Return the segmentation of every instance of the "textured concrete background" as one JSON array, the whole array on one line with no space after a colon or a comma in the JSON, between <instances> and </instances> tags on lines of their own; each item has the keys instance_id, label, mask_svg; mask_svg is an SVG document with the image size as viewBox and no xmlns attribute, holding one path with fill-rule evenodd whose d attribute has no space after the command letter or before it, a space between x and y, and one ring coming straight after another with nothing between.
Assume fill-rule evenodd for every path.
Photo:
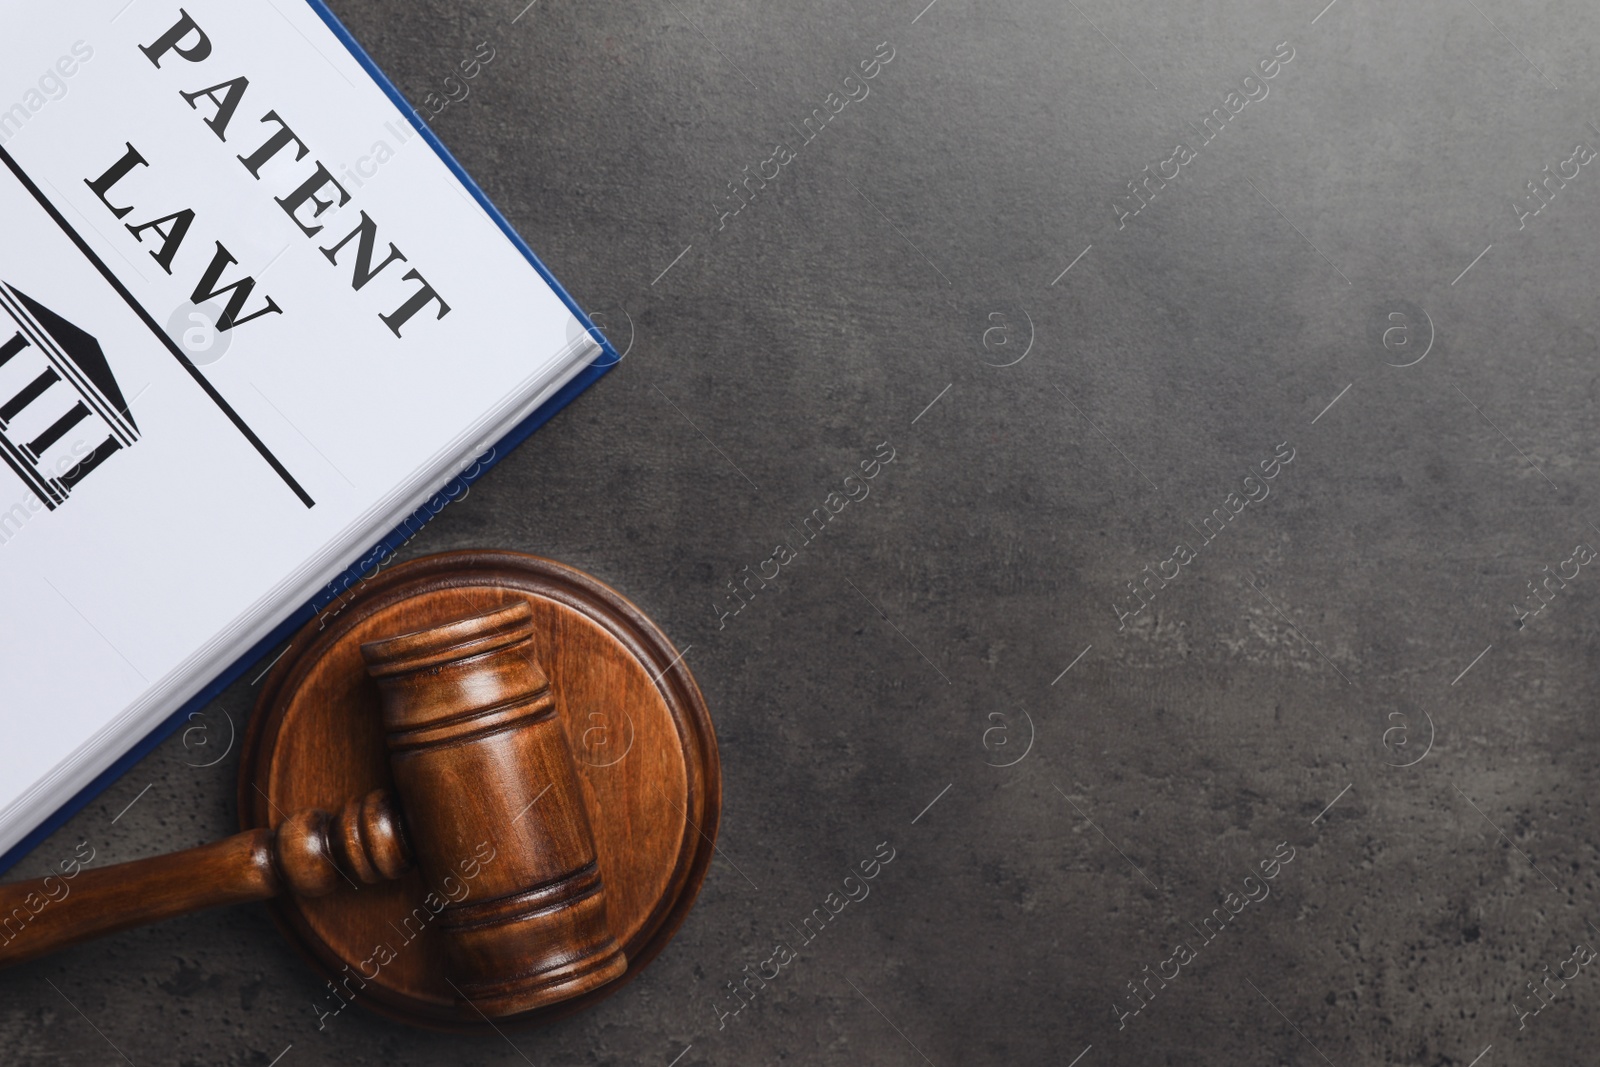
<instances>
[{"instance_id":1,"label":"textured concrete background","mask_svg":"<svg viewBox=\"0 0 1600 1067\"><path fill-rule=\"evenodd\" d=\"M334 8L415 103L486 42L496 56L432 125L626 355L620 366L432 523L407 554L486 545L533 551L580 566L626 592L688 652L721 736L726 795L720 857L683 932L638 982L592 1012L545 1030L466 1038L414 1033L352 1010L317 1029L318 984L257 907L218 911L126 934L0 975L0 1062L26 1064L940 1064L1563 1064L1592 1060L1600 1023L1600 975L1569 961L1600 920L1592 715L1599 578L1573 547L1600 544L1597 341L1592 292L1600 175L1583 165L1520 230L1514 204L1596 135L1600 15L1580 0L1302 1L804 3L337 0ZM237 750L210 768L256 692L241 682L214 703L200 732L172 739L38 850L16 874L38 874L88 840L100 865L206 842L232 829ZM896 458L736 616L724 583L761 564L884 441ZM896 859L809 945L791 929L884 841ZM1283 42L1294 56L1208 144L1194 127ZM725 985L782 939L801 956L736 1016ZM810 144L795 129L880 47L894 56ZM1119 230L1116 202L1182 143L1196 156ZM1208 544L1200 520L1264 487L1243 479L1283 443L1294 457ZM736 216L728 184L771 157L777 140L796 155ZM1127 584L1157 570L1181 542L1196 553L1141 610ZM1246 877L1290 850L1264 900L1242 905ZM1128 982L1179 968L1137 1014ZM1528 583L1578 568L1537 614ZM1209 942L1200 920L1231 901L1241 912Z\"/></svg>"}]
</instances>

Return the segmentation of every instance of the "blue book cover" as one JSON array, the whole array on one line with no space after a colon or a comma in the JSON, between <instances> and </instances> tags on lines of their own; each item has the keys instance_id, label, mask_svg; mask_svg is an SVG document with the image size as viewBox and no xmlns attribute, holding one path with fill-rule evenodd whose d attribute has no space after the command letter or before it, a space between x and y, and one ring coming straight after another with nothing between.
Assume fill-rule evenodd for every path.
<instances>
[{"instance_id":1,"label":"blue book cover","mask_svg":"<svg viewBox=\"0 0 1600 1067\"><path fill-rule=\"evenodd\" d=\"M0 248L0 460L0 553L0 599L40 606L34 626L0 636L0 669L19 681L0 716L14 750L0 758L0 870L7 869L301 626L387 562L428 520L620 359L605 338L321 0L302 5L208 0L131 10L120 0L22 14L0 49L0 68L41 72L14 107L0 102L0 210L11 232ZM27 726L49 708L59 713L48 734Z\"/></svg>"}]
</instances>

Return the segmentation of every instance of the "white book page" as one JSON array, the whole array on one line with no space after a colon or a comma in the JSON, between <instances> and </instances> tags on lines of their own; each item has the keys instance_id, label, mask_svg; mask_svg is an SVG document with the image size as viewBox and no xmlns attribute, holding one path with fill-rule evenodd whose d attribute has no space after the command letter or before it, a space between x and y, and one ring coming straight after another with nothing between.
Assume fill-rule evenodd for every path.
<instances>
[{"instance_id":1,"label":"white book page","mask_svg":"<svg viewBox=\"0 0 1600 1067\"><path fill-rule=\"evenodd\" d=\"M193 28L180 26L177 5L110 2L8 5L0 59L0 341L0 678L0 852L176 707L250 640L270 627L448 477L469 452L577 370L594 349L571 313L308 5L282 0L184 0Z\"/></svg>"}]
</instances>

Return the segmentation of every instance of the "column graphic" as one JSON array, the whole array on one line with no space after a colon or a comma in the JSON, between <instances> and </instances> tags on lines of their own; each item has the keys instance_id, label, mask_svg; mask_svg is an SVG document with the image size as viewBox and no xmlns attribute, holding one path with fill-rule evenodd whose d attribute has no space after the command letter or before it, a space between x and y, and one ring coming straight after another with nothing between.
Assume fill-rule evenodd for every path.
<instances>
[{"instance_id":1,"label":"column graphic","mask_svg":"<svg viewBox=\"0 0 1600 1067\"><path fill-rule=\"evenodd\" d=\"M51 511L66 502L73 489L116 452L137 442L139 432L97 339L8 284L0 280L0 456Z\"/></svg>"}]
</instances>

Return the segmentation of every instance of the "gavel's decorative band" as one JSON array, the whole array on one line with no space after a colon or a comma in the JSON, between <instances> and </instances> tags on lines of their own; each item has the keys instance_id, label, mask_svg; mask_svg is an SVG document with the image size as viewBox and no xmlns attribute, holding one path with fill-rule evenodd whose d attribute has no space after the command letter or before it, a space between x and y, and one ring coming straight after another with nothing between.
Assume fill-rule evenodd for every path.
<instances>
[{"instance_id":1,"label":"gavel's decorative band","mask_svg":"<svg viewBox=\"0 0 1600 1067\"><path fill-rule=\"evenodd\" d=\"M623 974L627 962L607 926L604 893L584 797L548 680L531 656L532 612L523 602L490 613L363 646L369 673L380 686L390 759L399 795L408 799L405 816L418 867L431 889L440 885L465 860L481 867L470 896L447 907L438 920L454 965L453 981L471 1004L492 1018L512 1015L580 994Z\"/></svg>"}]
</instances>

